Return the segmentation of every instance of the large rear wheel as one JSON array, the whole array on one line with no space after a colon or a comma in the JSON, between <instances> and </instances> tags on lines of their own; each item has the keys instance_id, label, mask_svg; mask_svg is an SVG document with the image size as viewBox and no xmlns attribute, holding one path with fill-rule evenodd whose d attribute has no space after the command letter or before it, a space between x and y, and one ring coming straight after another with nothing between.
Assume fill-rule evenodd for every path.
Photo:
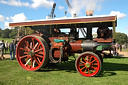
<instances>
[{"instance_id":1,"label":"large rear wheel","mask_svg":"<svg viewBox=\"0 0 128 85\"><path fill-rule=\"evenodd\" d=\"M98 55L92 52L86 52L84 53L83 53L79 56L78 57L75 64L76 64L76 68L79 73L84 76L89 77L96 76L101 72L102 64L101 60L98 56Z\"/></svg>"},{"instance_id":2,"label":"large rear wheel","mask_svg":"<svg viewBox=\"0 0 128 85\"><path fill-rule=\"evenodd\" d=\"M21 67L26 70L30 71L34 71L38 70L42 67L45 67L48 62L49 58L48 56L49 52L49 49L47 44L44 39L38 36L30 35L28 36L26 36L22 38L19 42L17 46L16 53L17 60Z\"/></svg>"}]
</instances>

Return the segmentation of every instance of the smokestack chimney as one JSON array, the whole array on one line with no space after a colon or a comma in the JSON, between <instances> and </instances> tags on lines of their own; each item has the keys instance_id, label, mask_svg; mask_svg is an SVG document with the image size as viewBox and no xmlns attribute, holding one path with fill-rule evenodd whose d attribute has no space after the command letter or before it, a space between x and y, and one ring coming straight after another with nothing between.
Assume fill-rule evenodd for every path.
<instances>
[{"instance_id":1,"label":"smokestack chimney","mask_svg":"<svg viewBox=\"0 0 128 85\"><path fill-rule=\"evenodd\" d=\"M94 11L92 10L87 10L86 12L85 10L86 16L93 16Z\"/></svg>"}]
</instances>

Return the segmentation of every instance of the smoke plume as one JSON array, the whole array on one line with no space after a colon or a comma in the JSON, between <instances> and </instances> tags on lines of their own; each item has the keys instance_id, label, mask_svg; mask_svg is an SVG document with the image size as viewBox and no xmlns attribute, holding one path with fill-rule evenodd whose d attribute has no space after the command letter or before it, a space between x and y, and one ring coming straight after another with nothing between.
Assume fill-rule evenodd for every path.
<instances>
[{"instance_id":1,"label":"smoke plume","mask_svg":"<svg viewBox=\"0 0 128 85\"><path fill-rule=\"evenodd\" d=\"M92 11L97 10L99 11L101 8L101 3L104 1L102 0L73 0L71 1L72 9L69 9L69 10L72 16L75 12L77 15L81 14L81 10L83 9L84 10L94 10Z\"/></svg>"}]
</instances>

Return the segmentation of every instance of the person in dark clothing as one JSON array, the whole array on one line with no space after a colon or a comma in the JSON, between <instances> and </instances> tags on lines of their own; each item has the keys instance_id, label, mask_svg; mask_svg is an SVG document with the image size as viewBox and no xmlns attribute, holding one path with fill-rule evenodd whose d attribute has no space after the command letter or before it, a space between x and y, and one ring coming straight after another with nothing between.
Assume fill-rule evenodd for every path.
<instances>
[{"instance_id":1,"label":"person in dark clothing","mask_svg":"<svg viewBox=\"0 0 128 85\"><path fill-rule=\"evenodd\" d=\"M1 59L4 59L5 58L4 55L5 44L3 39L2 42L0 46L1 50Z\"/></svg>"},{"instance_id":2,"label":"person in dark clothing","mask_svg":"<svg viewBox=\"0 0 128 85\"><path fill-rule=\"evenodd\" d=\"M117 56L116 47L115 45L112 45L113 51L113 56Z\"/></svg>"},{"instance_id":3,"label":"person in dark clothing","mask_svg":"<svg viewBox=\"0 0 128 85\"><path fill-rule=\"evenodd\" d=\"M122 45L120 43L120 52L122 52Z\"/></svg>"},{"instance_id":4,"label":"person in dark clothing","mask_svg":"<svg viewBox=\"0 0 128 85\"><path fill-rule=\"evenodd\" d=\"M11 41L13 42L9 44L10 56L10 60L15 59L15 52L16 48L14 42L14 40ZM12 55L13 53L13 57Z\"/></svg>"}]
</instances>

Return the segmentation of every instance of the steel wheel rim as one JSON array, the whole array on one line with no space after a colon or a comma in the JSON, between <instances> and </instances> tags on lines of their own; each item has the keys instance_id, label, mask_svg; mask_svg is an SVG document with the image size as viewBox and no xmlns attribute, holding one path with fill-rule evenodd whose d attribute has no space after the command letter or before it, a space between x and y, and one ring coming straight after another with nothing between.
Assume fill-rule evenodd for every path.
<instances>
[{"instance_id":1,"label":"steel wheel rim","mask_svg":"<svg viewBox=\"0 0 128 85\"><path fill-rule=\"evenodd\" d=\"M16 52L17 60L21 67L25 69L25 70L34 71L35 71L41 68L44 62L44 61L46 54L45 48L41 40L33 36L27 36L23 38L22 38L19 43L18 43Z\"/></svg>"},{"instance_id":2,"label":"steel wheel rim","mask_svg":"<svg viewBox=\"0 0 128 85\"><path fill-rule=\"evenodd\" d=\"M91 54L83 54L85 55L80 55L82 56L78 57L76 64L76 67L79 73L84 76L89 77L94 76L98 74L100 69L100 63L96 56L95 56Z\"/></svg>"}]
</instances>

